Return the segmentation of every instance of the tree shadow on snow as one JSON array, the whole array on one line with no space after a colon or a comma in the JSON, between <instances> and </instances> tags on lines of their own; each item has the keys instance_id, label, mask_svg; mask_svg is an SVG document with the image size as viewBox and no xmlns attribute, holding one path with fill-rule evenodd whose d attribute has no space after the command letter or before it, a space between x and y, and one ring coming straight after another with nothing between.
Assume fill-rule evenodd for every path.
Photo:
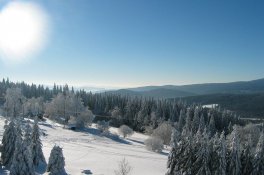
<instances>
[{"instance_id":1,"label":"tree shadow on snow","mask_svg":"<svg viewBox=\"0 0 264 175\"><path fill-rule=\"evenodd\" d=\"M129 139L129 138L126 140L130 140L130 141L138 143L144 145L144 143L145 142L136 140L132 139Z\"/></svg>"},{"instance_id":2,"label":"tree shadow on snow","mask_svg":"<svg viewBox=\"0 0 264 175\"><path fill-rule=\"evenodd\" d=\"M118 142L124 144L129 144L130 146L131 143L121 138L117 135L110 133L104 135L103 136L112 140L116 142Z\"/></svg>"},{"instance_id":3,"label":"tree shadow on snow","mask_svg":"<svg viewBox=\"0 0 264 175\"><path fill-rule=\"evenodd\" d=\"M99 129L93 128L86 128L82 129L74 130L76 132L81 132L83 133L95 135L101 137L105 137L114 141L117 142L124 144L131 144L131 143L119 137L118 135L110 133L103 133L98 130Z\"/></svg>"},{"instance_id":4,"label":"tree shadow on snow","mask_svg":"<svg viewBox=\"0 0 264 175\"><path fill-rule=\"evenodd\" d=\"M163 152L158 153L165 156L168 156L170 154L165 152L161 151Z\"/></svg>"},{"instance_id":5,"label":"tree shadow on snow","mask_svg":"<svg viewBox=\"0 0 264 175\"><path fill-rule=\"evenodd\" d=\"M44 174L46 171L47 164L45 163L40 163L39 166L35 167L35 172L37 172L39 174ZM0 172L0 174L1 174L1 173Z\"/></svg>"}]
</instances>

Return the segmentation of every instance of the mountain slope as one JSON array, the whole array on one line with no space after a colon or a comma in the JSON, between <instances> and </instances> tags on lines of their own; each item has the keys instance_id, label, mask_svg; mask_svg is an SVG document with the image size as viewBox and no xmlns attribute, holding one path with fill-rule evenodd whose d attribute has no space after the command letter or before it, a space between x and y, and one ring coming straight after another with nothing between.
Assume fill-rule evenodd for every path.
<instances>
[{"instance_id":1,"label":"mountain slope","mask_svg":"<svg viewBox=\"0 0 264 175\"><path fill-rule=\"evenodd\" d=\"M257 79L259 80L247 81L243 81L227 83L215 83L197 84L187 85L177 86L173 85L157 86L148 86L135 88L131 88L125 89L131 91L138 93L141 93L141 95L151 96L155 97L159 97L168 98L170 94L167 92L171 92L171 94L175 94L174 95L170 97L172 98L177 96L180 97L198 95L214 94L219 93L240 94L257 93L264 92L264 79Z\"/></svg>"}]
</instances>

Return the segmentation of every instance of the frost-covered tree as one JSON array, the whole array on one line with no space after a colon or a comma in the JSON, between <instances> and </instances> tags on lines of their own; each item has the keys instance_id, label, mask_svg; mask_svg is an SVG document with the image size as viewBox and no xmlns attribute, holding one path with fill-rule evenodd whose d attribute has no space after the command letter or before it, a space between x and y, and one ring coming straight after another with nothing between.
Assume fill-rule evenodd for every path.
<instances>
[{"instance_id":1,"label":"frost-covered tree","mask_svg":"<svg viewBox=\"0 0 264 175\"><path fill-rule=\"evenodd\" d=\"M16 140L16 144L15 142L16 148L12 159L12 163L10 169L10 175L35 175L33 162L32 159L31 152L26 144L22 139L21 137L17 137Z\"/></svg>"},{"instance_id":2,"label":"frost-covered tree","mask_svg":"<svg viewBox=\"0 0 264 175\"><path fill-rule=\"evenodd\" d=\"M259 139L256 149L254 158L253 163L253 170L252 174L255 175L263 175L264 173L264 136L263 132L262 132L259 138Z\"/></svg>"},{"instance_id":3,"label":"frost-covered tree","mask_svg":"<svg viewBox=\"0 0 264 175\"><path fill-rule=\"evenodd\" d=\"M199 123L199 128L201 131L202 132L203 132L206 126L205 124L204 115L201 115Z\"/></svg>"},{"instance_id":4,"label":"frost-covered tree","mask_svg":"<svg viewBox=\"0 0 264 175\"><path fill-rule=\"evenodd\" d=\"M193 174L193 165L195 156L194 149L194 141L192 133L187 130L184 127L182 134L182 138L183 154L182 152L180 160L181 162L181 172L187 174Z\"/></svg>"},{"instance_id":5,"label":"frost-covered tree","mask_svg":"<svg viewBox=\"0 0 264 175\"><path fill-rule=\"evenodd\" d=\"M26 114L31 116L35 116L41 114L45 113L44 112L44 101L43 97L39 97L37 98L33 97L29 99L23 104L23 111L24 115Z\"/></svg>"},{"instance_id":6,"label":"frost-covered tree","mask_svg":"<svg viewBox=\"0 0 264 175\"><path fill-rule=\"evenodd\" d=\"M150 138L146 139L144 143L147 149L154 152L162 152L163 146L163 141L161 139L154 137L148 137Z\"/></svg>"},{"instance_id":7,"label":"frost-covered tree","mask_svg":"<svg viewBox=\"0 0 264 175\"><path fill-rule=\"evenodd\" d=\"M25 98L22 93L20 88L8 88L6 91L5 97L5 101L4 108L8 117L17 117L22 111L22 106Z\"/></svg>"},{"instance_id":8,"label":"frost-covered tree","mask_svg":"<svg viewBox=\"0 0 264 175\"><path fill-rule=\"evenodd\" d=\"M187 110L186 118L185 127L188 131L191 131L192 127L192 123L191 110L189 107Z\"/></svg>"},{"instance_id":9,"label":"frost-covered tree","mask_svg":"<svg viewBox=\"0 0 264 175\"><path fill-rule=\"evenodd\" d=\"M48 164L47 167L47 173L48 171L50 175L66 175L67 173L65 171L65 167L64 169L65 164L65 160L63 154L62 148L59 148L61 147L55 145L51 151Z\"/></svg>"},{"instance_id":10,"label":"frost-covered tree","mask_svg":"<svg viewBox=\"0 0 264 175\"><path fill-rule=\"evenodd\" d=\"M186 115L183 109L182 111L181 109L180 113L178 125L179 130L181 133L185 125L185 121Z\"/></svg>"},{"instance_id":11,"label":"frost-covered tree","mask_svg":"<svg viewBox=\"0 0 264 175\"><path fill-rule=\"evenodd\" d=\"M165 122L161 123L153 132L152 135L158 138L159 138L164 141L164 144L169 145L171 137L172 131L173 128L172 128L171 124L167 122Z\"/></svg>"},{"instance_id":12,"label":"frost-covered tree","mask_svg":"<svg viewBox=\"0 0 264 175\"><path fill-rule=\"evenodd\" d=\"M216 154L214 154L212 155L216 157L212 157L213 161L212 160L213 167L212 165L213 173L213 174L220 175L226 175L227 165L226 158L227 152L227 148L225 139L225 135L224 130L221 134L219 139L215 141L216 145L213 145L213 149Z\"/></svg>"},{"instance_id":13,"label":"frost-covered tree","mask_svg":"<svg viewBox=\"0 0 264 175\"><path fill-rule=\"evenodd\" d=\"M80 114L80 116L79 114L76 118L76 127L80 129L84 128L86 126L90 126L92 123L94 119L94 115L93 115L92 111L87 108L87 109L82 110Z\"/></svg>"},{"instance_id":14,"label":"frost-covered tree","mask_svg":"<svg viewBox=\"0 0 264 175\"><path fill-rule=\"evenodd\" d=\"M30 147L31 146L32 138L31 134L32 130L31 126L30 125L28 121L25 127L24 141L26 145Z\"/></svg>"},{"instance_id":15,"label":"frost-covered tree","mask_svg":"<svg viewBox=\"0 0 264 175\"><path fill-rule=\"evenodd\" d=\"M46 163L45 158L42 151L42 145L40 137L40 130L38 125L38 121L37 117L36 117L34 122L32 134L32 140L31 147L33 163L36 166L38 166L40 162L45 163Z\"/></svg>"},{"instance_id":16,"label":"frost-covered tree","mask_svg":"<svg viewBox=\"0 0 264 175\"><path fill-rule=\"evenodd\" d=\"M241 154L241 168L242 166L241 173L244 174L251 174L253 170L253 163L252 146L251 135L249 135L246 143L245 144Z\"/></svg>"},{"instance_id":17,"label":"frost-covered tree","mask_svg":"<svg viewBox=\"0 0 264 175\"><path fill-rule=\"evenodd\" d=\"M235 125L231 134L231 139L228 162L228 174L233 175L240 175L241 173L241 162L240 158L241 154L240 149L240 145L238 135L238 126Z\"/></svg>"},{"instance_id":18,"label":"frost-covered tree","mask_svg":"<svg viewBox=\"0 0 264 175\"><path fill-rule=\"evenodd\" d=\"M210 119L209 125L208 128L209 133L209 137L211 137L215 134L216 130L215 123L214 115L212 115Z\"/></svg>"},{"instance_id":19,"label":"frost-covered tree","mask_svg":"<svg viewBox=\"0 0 264 175\"><path fill-rule=\"evenodd\" d=\"M210 158L210 148L208 135L205 129L202 139L198 142L200 142L200 146L197 151L195 156L196 158L195 162L194 163L195 170L195 174L200 175L211 175L211 172L209 168Z\"/></svg>"},{"instance_id":20,"label":"frost-covered tree","mask_svg":"<svg viewBox=\"0 0 264 175\"><path fill-rule=\"evenodd\" d=\"M200 121L199 113L199 109L200 108L196 107L194 112L194 116L192 124L192 130L195 134L198 130Z\"/></svg>"},{"instance_id":21,"label":"frost-covered tree","mask_svg":"<svg viewBox=\"0 0 264 175\"><path fill-rule=\"evenodd\" d=\"M2 145L2 152L1 156L2 164L7 167L11 165L12 160L15 149L15 144L14 144L16 141L17 133L15 124L13 120L11 120L11 121L7 126L7 123L4 127L5 130L3 134Z\"/></svg>"},{"instance_id":22,"label":"frost-covered tree","mask_svg":"<svg viewBox=\"0 0 264 175\"><path fill-rule=\"evenodd\" d=\"M125 138L128 136L132 135L134 133L133 128L132 130L129 126L125 125L123 125L119 127L118 132L120 134Z\"/></svg>"},{"instance_id":23,"label":"frost-covered tree","mask_svg":"<svg viewBox=\"0 0 264 175\"><path fill-rule=\"evenodd\" d=\"M180 148L179 146L180 134L176 129L173 129L171 136L171 141L170 146L171 144L171 149L170 153L168 157L167 166L167 171L166 175L173 175L177 173L178 170L179 172L179 158L177 154Z\"/></svg>"}]
</instances>

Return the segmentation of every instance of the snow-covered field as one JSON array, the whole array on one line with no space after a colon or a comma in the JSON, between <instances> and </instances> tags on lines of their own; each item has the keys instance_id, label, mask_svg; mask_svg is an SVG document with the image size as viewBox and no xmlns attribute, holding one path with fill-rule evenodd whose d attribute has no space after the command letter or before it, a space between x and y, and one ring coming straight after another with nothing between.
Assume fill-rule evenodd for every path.
<instances>
[{"instance_id":1,"label":"snow-covered field","mask_svg":"<svg viewBox=\"0 0 264 175\"><path fill-rule=\"evenodd\" d=\"M52 147L56 144L62 147L65 159L67 173L73 175L85 174L89 169L93 175L113 175L115 170L118 168L118 162L125 158L132 167L132 175L165 175L168 152L167 150L160 154L151 152L145 149L144 141L148 136L138 133L136 133L127 139L118 139L114 137L106 137L100 136L97 130L93 127L92 127L81 132L79 131L72 131L64 128L60 125L49 120L45 122L40 122L40 129L48 135L42 137L43 151L47 161ZM0 116L0 136L2 139L4 122L4 118ZM111 133L116 133L118 129L114 128L110 128Z\"/></svg>"}]
</instances>

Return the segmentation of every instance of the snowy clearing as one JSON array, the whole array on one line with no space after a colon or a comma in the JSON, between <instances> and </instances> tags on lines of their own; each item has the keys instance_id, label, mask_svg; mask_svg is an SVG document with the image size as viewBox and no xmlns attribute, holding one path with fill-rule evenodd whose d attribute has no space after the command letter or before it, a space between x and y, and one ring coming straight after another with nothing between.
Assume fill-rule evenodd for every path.
<instances>
[{"instance_id":1,"label":"snowy clearing","mask_svg":"<svg viewBox=\"0 0 264 175\"><path fill-rule=\"evenodd\" d=\"M75 131L64 129L62 125L53 122L47 119L47 122L40 122L39 125L41 129L47 136L42 136L43 150L47 162L52 148L55 144L62 146L65 159L66 166L65 168L68 174L76 175L80 174L84 174L90 171L94 175L115 175L114 170L118 169L118 164L121 159L126 158L132 168L132 175L160 175L165 174L168 151L165 151L160 154L151 152L145 149L144 141L148 136L135 132L132 136L127 139L113 137L108 137L100 136L98 130L93 126L90 128L83 131ZM2 140L4 122L5 118L0 116L0 136ZM117 133L117 128L110 128L110 132L113 134ZM44 173L42 169L37 170L40 174Z\"/></svg>"}]
</instances>

